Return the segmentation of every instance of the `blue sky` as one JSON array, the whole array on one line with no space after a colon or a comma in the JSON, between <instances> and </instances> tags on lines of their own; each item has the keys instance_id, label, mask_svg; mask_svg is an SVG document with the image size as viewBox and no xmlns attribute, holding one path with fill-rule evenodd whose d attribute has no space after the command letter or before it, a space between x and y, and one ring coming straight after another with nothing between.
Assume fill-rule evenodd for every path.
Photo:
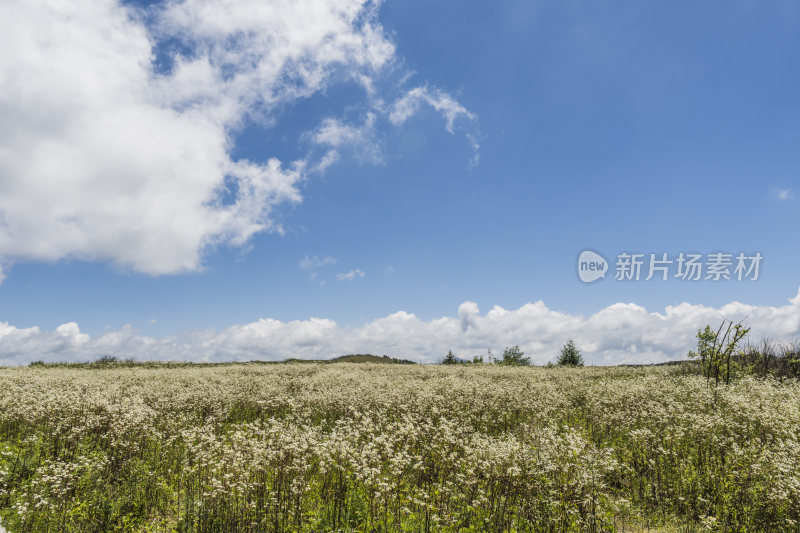
<instances>
[{"instance_id":1,"label":"blue sky","mask_svg":"<svg viewBox=\"0 0 800 533\"><path fill-rule=\"evenodd\" d=\"M685 302L706 313L677 323L692 336L695 324L719 316L724 305L739 301L743 315L768 317L782 308L787 322L768 334L788 339L800 335L800 321L786 302L798 294L800 251L793 243L799 226L800 92L800 8L794 2L643 3L388 1L379 5L307 0L299 10L269 1L277 15L248 13L248 1L231 11L215 0L123 5L108 0L95 7L67 2L77 21L68 22L44 2L9 2L1 18L52 36L50 47L13 31L0 60L0 175L5 202L0 202L0 252L6 277L0 286L0 320L8 328L6 360L22 361L37 349L55 358L87 356L82 344L42 348L18 347L26 327L44 336L71 322L93 341L123 331L130 337L177 341L190 352L197 335L216 335L266 319L286 324L318 317L358 335L368 325L403 310L433 330L437 319L449 317L468 333L465 316L483 316L495 306L511 311L541 301L549 312L584 320L621 302L659 313ZM658 281L581 283L576 274L576 256L589 247L612 261L619 252L760 252L764 257L758 281ZM397 349L425 360L453 343L469 352L518 342L549 357L550 345L574 330L533 330L520 337L501 329L468 339L453 337L408 346L378 337L340 348ZM643 341L619 337L596 343L597 361L636 360ZM67 98L24 87L28 79L67 83ZM318 340L317 351L337 355L334 340L314 335L296 343L298 354ZM259 191L240 210L222 215L247 185ZM646 358L676 357L682 345L650 347ZM210 358L226 358L226 344L221 340ZM266 334L250 344L272 345L275 339ZM243 161L251 166L226 173L224 169ZM313 32L307 13L321 15ZM139 347L117 346L145 358ZM83 137L78 123L97 133Z\"/></svg>"}]
</instances>

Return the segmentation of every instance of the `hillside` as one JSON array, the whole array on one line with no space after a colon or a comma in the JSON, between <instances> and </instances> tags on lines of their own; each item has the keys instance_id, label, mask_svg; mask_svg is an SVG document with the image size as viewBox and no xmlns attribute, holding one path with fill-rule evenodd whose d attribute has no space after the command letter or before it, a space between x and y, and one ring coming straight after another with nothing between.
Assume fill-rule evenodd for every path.
<instances>
[{"instance_id":1,"label":"hillside","mask_svg":"<svg viewBox=\"0 0 800 533\"><path fill-rule=\"evenodd\" d=\"M398 358L368 354L352 354L339 356L331 359L301 359L291 358L284 361L287 363L338 363L342 362L357 363L395 364L418 364L413 361Z\"/></svg>"}]
</instances>

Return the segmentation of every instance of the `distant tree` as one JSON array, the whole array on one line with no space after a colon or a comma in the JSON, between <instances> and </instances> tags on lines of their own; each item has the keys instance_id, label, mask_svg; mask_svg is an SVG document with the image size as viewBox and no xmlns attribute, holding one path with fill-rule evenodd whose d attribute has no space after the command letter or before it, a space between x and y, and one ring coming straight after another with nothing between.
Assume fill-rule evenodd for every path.
<instances>
[{"instance_id":1,"label":"distant tree","mask_svg":"<svg viewBox=\"0 0 800 533\"><path fill-rule=\"evenodd\" d=\"M442 363L440 364L449 365L459 364L463 361L456 357L454 353L450 350L442 361Z\"/></svg>"},{"instance_id":2,"label":"distant tree","mask_svg":"<svg viewBox=\"0 0 800 533\"><path fill-rule=\"evenodd\" d=\"M475 364L480 364L484 363L484 361L483 356L479 355L474 355L473 358L472 363Z\"/></svg>"},{"instance_id":3,"label":"distant tree","mask_svg":"<svg viewBox=\"0 0 800 533\"><path fill-rule=\"evenodd\" d=\"M559 365L566 366L583 366L584 364L580 350L575 346L574 342L571 338L564 346L557 361Z\"/></svg>"},{"instance_id":4,"label":"distant tree","mask_svg":"<svg viewBox=\"0 0 800 533\"><path fill-rule=\"evenodd\" d=\"M503 358L500 362L501 365L512 366L529 366L531 363L529 357L524 357L524 353L520 349L518 345L511 347L506 347L503 354Z\"/></svg>"}]
</instances>

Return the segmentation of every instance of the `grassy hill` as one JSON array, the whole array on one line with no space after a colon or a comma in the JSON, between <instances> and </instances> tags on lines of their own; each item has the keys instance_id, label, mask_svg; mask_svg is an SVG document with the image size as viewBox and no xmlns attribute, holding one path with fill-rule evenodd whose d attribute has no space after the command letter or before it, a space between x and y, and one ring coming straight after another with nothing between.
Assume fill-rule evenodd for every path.
<instances>
[{"instance_id":1,"label":"grassy hill","mask_svg":"<svg viewBox=\"0 0 800 533\"><path fill-rule=\"evenodd\" d=\"M324 364L345 362L351 363L399 364L410 365L419 364L411 360L393 357L368 354L348 354L329 359L311 359L289 358L282 361L274 361L254 360L245 362L241 361L211 362L165 361L139 361L132 359L106 355L94 361L80 362L51 362L35 361L30 363L30 367L62 367L95 368L138 367L153 368L171 368L217 366L236 366L244 364L250 364L259 365L266 364L270 365L292 363L310 363Z\"/></svg>"},{"instance_id":2,"label":"grassy hill","mask_svg":"<svg viewBox=\"0 0 800 533\"><path fill-rule=\"evenodd\" d=\"M284 361L287 363L337 363L341 362L360 363L395 364L418 364L413 361L385 356L380 356L369 354L352 354L335 357L331 359L312 359L314 360L290 358Z\"/></svg>"}]
</instances>

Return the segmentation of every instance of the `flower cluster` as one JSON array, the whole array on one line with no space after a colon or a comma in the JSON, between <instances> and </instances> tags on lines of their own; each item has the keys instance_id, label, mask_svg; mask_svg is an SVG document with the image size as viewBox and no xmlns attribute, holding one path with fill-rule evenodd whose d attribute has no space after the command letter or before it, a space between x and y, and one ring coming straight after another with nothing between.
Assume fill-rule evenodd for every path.
<instances>
[{"instance_id":1,"label":"flower cluster","mask_svg":"<svg viewBox=\"0 0 800 533\"><path fill-rule=\"evenodd\" d=\"M748 378L711 391L700 376L680 375L667 368L550 369L485 366L432 367L343 363L339 364L237 365L101 369L40 367L0 369L0 507L6 527L14 531L464 531L609 531L674 524L722 530L795 531L800 508L800 384Z\"/></svg>"}]
</instances>

